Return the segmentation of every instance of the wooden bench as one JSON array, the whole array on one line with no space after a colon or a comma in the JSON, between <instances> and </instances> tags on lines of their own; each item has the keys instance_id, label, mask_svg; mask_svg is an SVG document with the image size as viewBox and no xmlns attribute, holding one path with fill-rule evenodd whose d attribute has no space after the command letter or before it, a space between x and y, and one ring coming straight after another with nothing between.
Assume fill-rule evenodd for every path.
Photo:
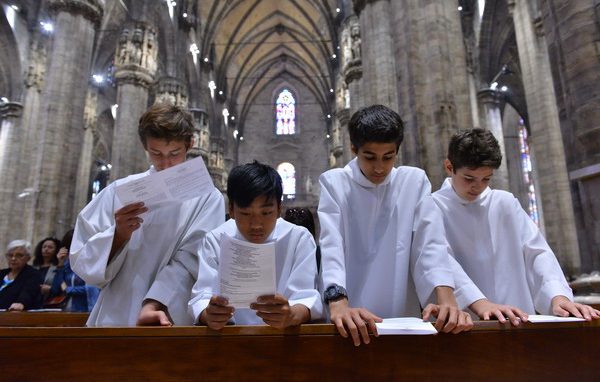
<instances>
[{"instance_id":1,"label":"wooden bench","mask_svg":"<svg viewBox=\"0 0 600 382\"><path fill-rule=\"evenodd\" d=\"M398 380L435 381L458 380L467 381L600 380L600 321L550 324L525 324L517 328L491 321L477 323L471 332L454 335L439 334L432 336L384 336L373 338L371 344L354 347L350 340L340 337L332 325L306 325L281 331L265 326L230 326L217 333L205 327L141 328L84 328L0 327L1 380L88 381L138 380L149 381L180 381L213 380L217 381L258 380L285 381L393 381Z\"/></svg>"},{"instance_id":2,"label":"wooden bench","mask_svg":"<svg viewBox=\"0 0 600 382\"><path fill-rule=\"evenodd\" d=\"M53 312L0 312L0 327L84 327L89 315L88 313Z\"/></svg>"}]
</instances>

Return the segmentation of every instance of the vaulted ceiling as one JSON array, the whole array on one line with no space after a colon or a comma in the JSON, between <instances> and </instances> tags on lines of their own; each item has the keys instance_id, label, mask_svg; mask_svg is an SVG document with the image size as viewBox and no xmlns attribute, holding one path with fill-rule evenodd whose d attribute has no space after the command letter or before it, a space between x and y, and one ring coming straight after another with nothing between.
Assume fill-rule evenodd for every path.
<instances>
[{"instance_id":1,"label":"vaulted ceiling","mask_svg":"<svg viewBox=\"0 0 600 382\"><path fill-rule=\"evenodd\" d=\"M335 88L334 70L337 62L338 42L335 23L339 13L337 0L198 0L197 9L199 20L200 54L202 59L207 58L212 65L214 78L218 89L223 91L231 107L243 118L259 93L271 81L285 75L293 77L304 84L313 93L324 113L330 112L332 96L330 89Z\"/></svg>"}]
</instances>

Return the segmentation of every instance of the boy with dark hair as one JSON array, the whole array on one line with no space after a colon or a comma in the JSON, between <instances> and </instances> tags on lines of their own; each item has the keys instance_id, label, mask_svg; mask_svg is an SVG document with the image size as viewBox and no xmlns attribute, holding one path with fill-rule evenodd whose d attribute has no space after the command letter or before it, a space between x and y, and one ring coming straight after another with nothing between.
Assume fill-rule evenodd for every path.
<instances>
[{"instance_id":1,"label":"boy with dark hair","mask_svg":"<svg viewBox=\"0 0 600 382\"><path fill-rule=\"evenodd\" d=\"M523 209L516 198L509 192L489 189L489 184L494 172L501 165L502 155L497 141L490 131L480 129L472 129L455 134L450 141L447 159L443 162L448 176L441 189L433 194L434 200L441 209L448 240L452 254L483 293L491 300L505 305L493 304L485 298L477 301L469 307L480 317L487 320L494 316L504 323L506 315L515 326L521 320L527 320L527 313L553 314L560 316L573 315L588 320L600 318L600 312L586 305L574 303L572 292L565 279L557 259L538 228Z\"/></svg>"},{"instance_id":2,"label":"boy with dark hair","mask_svg":"<svg viewBox=\"0 0 600 382\"><path fill-rule=\"evenodd\" d=\"M320 176L321 193L318 211L321 228L320 240L324 297L329 306L331 320L337 327L342 336L347 337L349 331L356 346L369 342L368 328L377 335L375 323L384 318L421 315L420 303L425 307L422 318L427 319L432 315L437 316L436 330L456 333L473 327L469 314L459 310L453 294L454 278L447 249L441 216L430 194L430 184L423 170L405 166L393 168L403 135L403 122L397 113L382 105L375 105L358 110L349 121L350 138L356 158L342 169L331 169ZM428 304L436 296L437 304Z\"/></svg>"},{"instance_id":3,"label":"boy with dark hair","mask_svg":"<svg viewBox=\"0 0 600 382\"><path fill-rule=\"evenodd\" d=\"M192 141L193 131L193 120L190 114L179 107L163 104L154 104L140 118L138 130L140 138L152 164L148 171L117 180L101 191L80 213L77 220L70 253L70 261L73 271L89 284L103 288L87 322L87 326L107 326L160 325L166 326L191 324L186 305L197 273L197 249L205 233L221 224L224 219L224 206L222 194L215 188L208 194L193 198L174 205L149 210L140 202L123 206L115 196L116 186L141 178L184 162Z\"/></svg>"},{"instance_id":4,"label":"boy with dark hair","mask_svg":"<svg viewBox=\"0 0 600 382\"><path fill-rule=\"evenodd\" d=\"M192 291L192 297L189 307L195 321L216 330L222 329L230 319L234 319L236 324L253 325L265 323L277 328L299 325L322 317L322 305L320 295L315 286L317 272L314 256L316 245L308 230L279 218L281 208L282 184L280 176L273 168L256 161L233 168L228 179L227 192L231 219L207 234L199 251L200 261L198 272L198 279ZM219 295L219 277L218 270L222 235L257 244L275 242L276 285L277 293L273 295L260 296L248 309L234 309L225 297Z\"/></svg>"}]
</instances>

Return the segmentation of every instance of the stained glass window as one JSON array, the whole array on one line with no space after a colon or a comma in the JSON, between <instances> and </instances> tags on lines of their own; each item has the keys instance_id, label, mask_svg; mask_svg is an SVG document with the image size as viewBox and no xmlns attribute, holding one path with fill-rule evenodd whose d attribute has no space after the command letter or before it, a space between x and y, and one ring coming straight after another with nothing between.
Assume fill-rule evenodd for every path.
<instances>
[{"instance_id":1,"label":"stained glass window","mask_svg":"<svg viewBox=\"0 0 600 382\"><path fill-rule=\"evenodd\" d=\"M295 169L292 164L287 162L283 162L277 167L277 171L282 178L283 188L283 196L284 200L291 200L295 198L296 190L296 186Z\"/></svg>"},{"instance_id":2,"label":"stained glass window","mask_svg":"<svg viewBox=\"0 0 600 382\"><path fill-rule=\"evenodd\" d=\"M283 89L279 94L276 101L276 135L286 135L295 134L296 119L295 100L291 92L287 89Z\"/></svg>"},{"instance_id":3,"label":"stained glass window","mask_svg":"<svg viewBox=\"0 0 600 382\"><path fill-rule=\"evenodd\" d=\"M528 191L528 211L529 215L534 222L539 226L539 216L533 178L532 163L531 164L530 149L528 143L528 134L523 119L520 119L519 124L519 143L521 159L521 164L523 176L523 180Z\"/></svg>"}]
</instances>

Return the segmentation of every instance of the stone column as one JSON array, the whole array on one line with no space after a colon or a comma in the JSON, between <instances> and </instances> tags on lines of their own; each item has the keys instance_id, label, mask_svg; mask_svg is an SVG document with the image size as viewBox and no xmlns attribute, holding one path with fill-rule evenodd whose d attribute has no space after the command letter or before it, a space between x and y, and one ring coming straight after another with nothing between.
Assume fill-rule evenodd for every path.
<instances>
[{"instance_id":1,"label":"stone column","mask_svg":"<svg viewBox=\"0 0 600 382\"><path fill-rule=\"evenodd\" d=\"M224 139L214 136L210 138L210 150L207 168L213 180L215 187L222 192L226 192L227 182L227 173L225 168L224 147Z\"/></svg>"},{"instance_id":2,"label":"stone column","mask_svg":"<svg viewBox=\"0 0 600 382\"><path fill-rule=\"evenodd\" d=\"M118 107L113 136L111 180L147 170L149 163L137 132L139 119L147 108L149 87L153 84L157 66L156 60L158 47L155 29L143 22L135 22L123 29L118 42L115 59L115 72L114 76L117 83L117 101Z\"/></svg>"},{"instance_id":3,"label":"stone column","mask_svg":"<svg viewBox=\"0 0 600 382\"><path fill-rule=\"evenodd\" d=\"M209 117L207 113L203 110L195 108L190 109L194 119L194 140L192 147L188 153L188 157L196 158L201 155L206 165L209 163L210 146L210 140Z\"/></svg>"},{"instance_id":4,"label":"stone column","mask_svg":"<svg viewBox=\"0 0 600 382\"><path fill-rule=\"evenodd\" d=\"M53 47L50 54L45 87L42 94L43 104L38 120L42 130L38 144L38 155L33 174L35 178L34 190L38 191L38 201L34 200L33 219L35 223L32 237L34 241L49 234L60 236L73 225L75 216L73 206L75 194L75 182L83 138L83 118L87 87L81 85L89 83L90 67L96 29L99 25L103 11L103 3L98 0L49 0L48 7L56 15L53 38Z\"/></svg>"},{"instance_id":5,"label":"stone column","mask_svg":"<svg viewBox=\"0 0 600 382\"><path fill-rule=\"evenodd\" d=\"M19 155L23 138L23 132L20 118L23 107L20 103L12 102L0 102L0 176L2 180L0 183L0 216L2 216L0 227L0 237L1 242L0 253L4 253L5 245L11 240L20 238L20 233L23 222L23 218L22 213L13 217L11 207L16 202L18 195L23 191L16 188L16 180L19 169ZM3 255L2 265L7 265Z\"/></svg>"},{"instance_id":6,"label":"stone column","mask_svg":"<svg viewBox=\"0 0 600 382\"><path fill-rule=\"evenodd\" d=\"M385 105L395 110L398 110L398 102L396 82L396 66L393 41L393 33L390 23L390 16L391 8L389 0L354 0L354 10L359 18L360 26L350 24L350 34L352 41L352 56L362 60L363 74L363 99L366 105L377 104Z\"/></svg>"},{"instance_id":7,"label":"stone column","mask_svg":"<svg viewBox=\"0 0 600 382\"><path fill-rule=\"evenodd\" d=\"M480 90L477 95L483 109L481 125L493 134L497 140L500 147L503 160L499 168L494 173L492 180L492 188L499 189L510 191L506 151L504 141L504 135L502 123L502 118L500 110L500 103L502 95L496 90L487 88Z\"/></svg>"},{"instance_id":8,"label":"stone column","mask_svg":"<svg viewBox=\"0 0 600 382\"><path fill-rule=\"evenodd\" d=\"M538 24L543 23L554 79L554 86L557 96L560 123L566 154L567 166L572 183L572 196L575 206L575 213L581 258L581 271L586 273L600 269L600 194L600 172L589 170L598 168L600 164L600 96L598 90L600 86L600 9L600 0L571 2L540 0L541 13Z\"/></svg>"},{"instance_id":9,"label":"stone column","mask_svg":"<svg viewBox=\"0 0 600 382\"><path fill-rule=\"evenodd\" d=\"M342 166L348 163L354 156L351 149L351 143L348 130L348 123L352 114L362 107L366 106L362 91L363 76L360 31L360 25L357 17L353 15L346 19L342 35L342 58L343 66L341 70L347 87L347 94L344 94L344 108L348 110L348 116L343 115L340 121L340 130L339 130L342 153L340 157Z\"/></svg>"},{"instance_id":10,"label":"stone column","mask_svg":"<svg viewBox=\"0 0 600 382\"><path fill-rule=\"evenodd\" d=\"M346 163L344 156L344 150L347 143L344 139L344 135L348 135L348 127L350 108L350 98L348 86L343 78L340 76L336 82L337 87L336 94L336 111L331 132L332 136L330 142L331 149L330 154L330 168L344 167ZM346 147L346 151L350 150Z\"/></svg>"},{"instance_id":11,"label":"stone column","mask_svg":"<svg viewBox=\"0 0 600 382\"><path fill-rule=\"evenodd\" d=\"M93 159L93 152L94 136L96 131L97 119L97 111L98 91L96 87L90 87L87 93L84 114L84 137L81 149L81 155L78 167L78 173L76 181L77 184L76 189L74 207L76 214L88 203L87 197L90 185L91 170Z\"/></svg>"},{"instance_id":12,"label":"stone column","mask_svg":"<svg viewBox=\"0 0 600 382\"><path fill-rule=\"evenodd\" d=\"M15 188L23 196L13 201L11 216L22 216L22 224L18 225L19 232L13 227L15 234L26 240L33 241L35 199L38 194L34 188L39 172L39 168L36 172L37 158L39 144L42 140L42 121L39 117L42 113L41 105L42 101L42 91L46 74L47 58L47 37L38 32L31 40L27 68L24 83L25 87L23 109L21 126L24 134L19 155L19 167ZM0 245L4 245L1 237Z\"/></svg>"},{"instance_id":13,"label":"stone column","mask_svg":"<svg viewBox=\"0 0 600 382\"><path fill-rule=\"evenodd\" d=\"M182 81L174 77L162 77L158 82L156 89L155 103L167 103L185 108L188 108L188 96L187 85Z\"/></svg>"},{"instance_id":14,"label":"stone column","mask_svg":"<svg viewBox=\"0 0 600 382\"><path fill-rule=\"evenodd\" d=\"M509 11L513 18L520 63L531 132L531 145L540 159L537 163L539 178L541 201L544 217L546 237L568 275L578 271L580 264L579 248L577 240L570 188L567 172L563 142L561 134L557 105L546 42L540 27L536 30L530 2L508 0Z\"/></svg>"},{"instance_id":15,"label":"stone column","mask_svg":"<svg viewBox=\"0 0 600 382\"><path fill-rule=\"evenodd\" d=\"M424 168L430 179L434 190L440 186L446 176L443 166L450 137L460 128L466 128L472 126L472 116L468 88L466 52L462 36L460 17L456 3L451 1L437 1L399 0L390 2L391 8L390 16L394 39L394 49L396 60L396 72L389 79L397 84L400 114L405 122L405 141L402 146L404 163Z\"/></svg>"}]
</instances>

